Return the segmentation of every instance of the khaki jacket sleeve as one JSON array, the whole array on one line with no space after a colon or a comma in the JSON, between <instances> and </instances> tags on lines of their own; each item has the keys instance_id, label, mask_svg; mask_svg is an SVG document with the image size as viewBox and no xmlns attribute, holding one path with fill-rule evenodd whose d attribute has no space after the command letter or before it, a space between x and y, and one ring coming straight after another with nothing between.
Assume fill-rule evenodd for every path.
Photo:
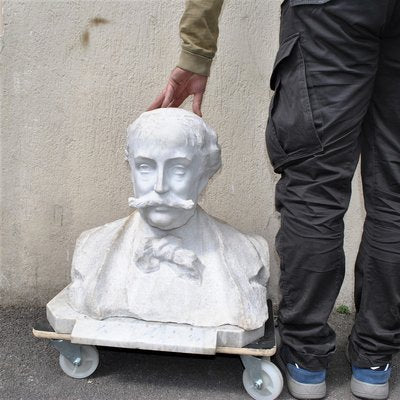
<instances>
[{"instance_id":1,"label":"khaki jacket sleeve","mask_svg":"<svg viewBox=\"0 0 400 400\"><path fill-rule=\"evenodd\" d=\"M186 5L185 10L180 22L180 36L182 40L182 47L178 67L202 75L209 76L212 61L217 49L217 42L219 30L218 27L218 19L222 8L223 0L186 0Z\"/></svg>"}]
</instances>

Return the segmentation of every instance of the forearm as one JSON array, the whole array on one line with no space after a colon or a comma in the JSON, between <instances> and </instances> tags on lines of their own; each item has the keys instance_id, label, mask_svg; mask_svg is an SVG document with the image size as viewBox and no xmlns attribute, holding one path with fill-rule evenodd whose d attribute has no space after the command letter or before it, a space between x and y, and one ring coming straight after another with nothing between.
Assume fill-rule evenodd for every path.
<instances>
[{"instance_id":1,"label":"forearm","mask_svg":"<svg viewBox=\"0 0 400 400\"><path fill-rule=\"evenodd\" d=\"M185 10L180 22L180 36L182 40L182 48L178 66L183 69L199 74L209 76L211 64L217 49L217 42L219 30L218 27L218 19L221 11L223 0L186 0L186 5Z\"/></svg>"}]
</instances>

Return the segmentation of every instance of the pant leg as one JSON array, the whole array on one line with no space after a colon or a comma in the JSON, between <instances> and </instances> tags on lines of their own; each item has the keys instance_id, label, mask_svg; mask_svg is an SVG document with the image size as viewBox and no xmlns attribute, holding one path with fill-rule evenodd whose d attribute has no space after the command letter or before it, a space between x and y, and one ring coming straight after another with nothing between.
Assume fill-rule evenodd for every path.
<instances>
[{"instance_id":1,"label":"pant leg","mask_svg":"<svg viewBox=\"0 0 400 400\"><path fill-rule=\"evenodd\" d=\"M400 348L400 4L392 8L392 12L381 38L381 51L372 101L365 120L361 136L362 142L362 173L365 203L367 213L362 240L356 264L355 299L357 312L356 319L350 338L350 355L353 363L360 367L384 365L391 360L391 356Z\"/></svg>"},{"instance_id":2,"label":"pant leg","mask_svg":"<svg viewBox=\"0 0 400 400\"><path fill-rule=\"evenodd\" d=\"M276 91L271 103L266 135L268 152L276 171L282 174L276 188L276 206L281 215L281 226L276 242L281 261L280 285L282 296L278 321L283 344L281 354L286 362L296 362L305 368L317 370L326 367L335 348L335 334L327 322L342 282L344 274L343 233L343 217L348 207L352 179L359 155L358 141L362 123L370 103L379 54L379 34L385 19L387 0L333 0L325 4L290 7L288 2L284 3L282 11L280 46L271 78L271 87Z\"/></svg>"}]
</instances>

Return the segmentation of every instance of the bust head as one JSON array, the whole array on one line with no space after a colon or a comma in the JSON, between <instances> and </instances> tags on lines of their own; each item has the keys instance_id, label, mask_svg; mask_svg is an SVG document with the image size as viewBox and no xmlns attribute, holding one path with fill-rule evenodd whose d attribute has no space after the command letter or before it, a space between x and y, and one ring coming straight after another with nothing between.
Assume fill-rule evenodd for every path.
<instances>
[{"instance_id":1,"label":"bust head","mask_svg":"<svg viewBox=\"0 0 400 400\"><path fill-rule=\"evenodd\" d=\"M130 165L135 197L130 199L130 204L137 208L149 225L164 230L171 230L184 225L194 214L199 195L207 185L208 181L221 166L220 150L215 132L205 124L202 118L191 112L178 108L161 108L141 114L128 128L126 153Z\"/></svg>"}]
</instances>

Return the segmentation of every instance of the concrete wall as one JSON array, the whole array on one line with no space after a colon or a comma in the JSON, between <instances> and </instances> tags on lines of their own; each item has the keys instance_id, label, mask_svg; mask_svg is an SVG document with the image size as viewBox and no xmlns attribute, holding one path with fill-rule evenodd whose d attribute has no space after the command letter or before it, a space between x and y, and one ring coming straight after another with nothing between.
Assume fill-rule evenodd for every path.
<instances>
[{"instance_id":1,"label":"concrete wall","mask_svg":"<svg viewBox=\"0 0 400 400\"><path fill-rule=\"evenodd\" d=\"M69 282L70 264L76 238L81 231L111 221L128 214L127 198L132 192L123 152L126 128L150 103L163 87L179 53L178 22L184 6L183 0L113 1L64 1L4 0L1 64L2 72L1 141L1 241L0 304L37 303L44 304ZM264 135L270 94L268 80L277 47L279 22L279 1L227 0L221 17L219 49L213 68L203 109L205 120L219 132L223 153L223 171L212 181L201 201L207 211L243 230L260 234L267 238L273 251L273 239L280 223L273 206L274 186L279 176L274 174L269 164L264 144ZM350 304L352 293L352 271L360 234L363 216L360 186L357 178L350 210L346 218L346 250L348 257L348 272L339 302ZM272 251L270 293L277 300L278 264L276 254Z\"/></svg>"}]
</instances>

